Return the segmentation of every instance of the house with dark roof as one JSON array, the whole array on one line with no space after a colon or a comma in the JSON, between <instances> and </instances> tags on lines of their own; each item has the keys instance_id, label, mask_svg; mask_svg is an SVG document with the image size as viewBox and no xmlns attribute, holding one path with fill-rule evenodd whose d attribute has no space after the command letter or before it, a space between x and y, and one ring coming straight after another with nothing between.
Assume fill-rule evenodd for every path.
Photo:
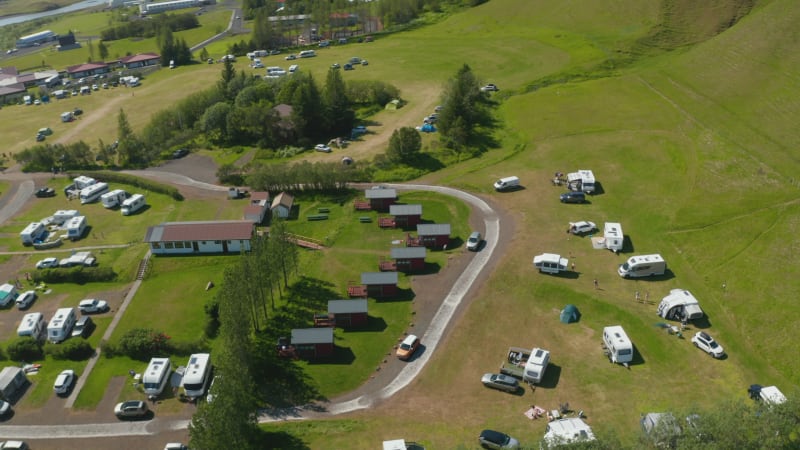
<instances>
[{"instance_id":1,"label":"house with dark roof","mask_svg":"<svg viewBox=\"0 0 800 450\"><path fill-rule=\"evenodd\" d=\"M290 216L293 205L294 197L286 192L282 192L274 198L270 209L272 213L273 217L286 218Z\"/></svg>"},{"instance_id":2,"label":"house with dark roof","mask_svg":"<svg viewBox=\"0 0 800 450\"><path fill-rule=\"evenodd\" d=\"M149 52L135 55L131 55L120 58L119 63L126 69L133 69L150 66L159 65L161 56L155 53Z\"/></svg>"},{"instance_id":3,"label":"house with dark roof","mask_svg":"<svg viewBox=\"0 0 800 450\"><path fill-rule=\"evenodd\" d=\"M77 79L97 75L109 73L111 69L109 65L103 62L91 62L67 67L66 71L69 78L72 79Z\"/></svg>"},{"instance_id":4,"label":"house with dark roof","mask_svg":"<svg viewBox=\"0 0 800 450\"><path fill-rule=\"evenodd\" d=\"M330 356L334 353L335 347L334 343L333 328L327 327L317 328L291 329L291 337L290 344L293 348L295 355L301 358L310 359Z\"/></svg>"},{"instance_id":5,"label":"house with dark roof","mask_svg":"<svg viewBox=\"0 0 800 450\"><path fill-rule=\"evenodd\" d=\"M365 190L365 197L373 210L385 212L389 210L390 205L394 204L397 200L397 192L395 189L381 188L373 188Z\"/></svg>"},{"instance_id":6,"label":"house with dark roof","mask_svg":"<svg viewBox=\"0 0 800 450\"><path fill-rule=\"evenodd\" d=\"M340 300L328 300L328 315L333 317L333 320L336 326L344 328L364 326L368 323L368 301L365 299L344 299Z\"/></svg>"},{"instance_id":7,"label":"house with dark roof","mask_svg":"<svg viewBox=\"0 0 800 450\"><path fill-rule=\"evenodd\" d=\"M393 216L395 227L404 229L414 227L421 222L422 210L422 204L393 204L389 206L389 214Z\"/></svg>"},{"instance_id":8,"label":"house with dark roof","mask_svg":"<svg viewBox=\"0 0 800 450\"><path fill-rule=\"evenodd\" d=\"M257 192L259 191L250 193L249 203L244 209L244 220L249 220L257 224L263 223L267 213L270 209L270 201L268 192Z\"/></svg>"},{"instance_id":9,"label":"house with dark roof","mask_svg":"<svg viewBox=\"0 0 800 450\"><path fill-rule=\"evenodd\" d=\"M398 272L365 272L361 274L361 283L366 289L367 295L376 298L394 297L398 292L398 281L399 279Z\"/></svg>"},{"instance_id":10,"label":"house with dark roof","mask_svg":"<svg viewBox=\"0 0 800 450\"><path fill-rule=\"evenodd\" d=\"M443 248L449 244L450 240L451 228L450 224L417 224L417 237L413 237L409 234L406 241L406 245L410 247L421 246L428 248Z\"/></svg>"},{"instance_id":11,"label":"house with dark roof","mask_svg":"<svg viewBox=\"0 0 800 450\"><path fill-rule=\"evenodd\" d=\"M419 247L391 247L389 260L384 259L379 262L379 269L382 271L394 271L406 273L413 272L418 272L425 269L425 260L427 253L427 249L421 246Z\"/></svg>"},{"instance_id":12,"label":"house with dark roof","mask_svg":"<svg viewBox=\"0 0 800 450\"><path fill-rule=\"evenodd\" d=\"M255 225L251 220L232 221L234 220L223 221L166 222L155 226L148 227L144 241L149 244L152 253L158 255L182 254L235 253L251 250L251 241L255 234Z\"/></svg>"}]
</instances>

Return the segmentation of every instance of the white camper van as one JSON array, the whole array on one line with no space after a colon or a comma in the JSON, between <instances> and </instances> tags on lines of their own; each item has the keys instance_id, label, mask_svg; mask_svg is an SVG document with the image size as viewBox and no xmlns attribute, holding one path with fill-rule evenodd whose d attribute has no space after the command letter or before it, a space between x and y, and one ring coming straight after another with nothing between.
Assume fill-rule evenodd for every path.
<instances>
[{"instance_id":1,"label":"white camper van","mask_svg":"<svg viewBox=\"0 0 800 450\"><path fill-rule=\"evenodd\" d=\"M44 225L40 222L32 222L24 229L20 233L20 237L23 245L33 245L35 241L39 240L46 234L46 229Z\"/></svg>"},{"instance_id":2,"label":"white camper van","mask_svg":"<svg viewBox=\"0 0 800 450\"><path fill-rule=\"evenodd\" d=\"M624 241L624 234L620 223L606 222L604 226L604 230L603 241L604 247L616 253L622 252Z\"/></svg>"},{"instance_id":3,"label":"white camper van","mask_svg":"<svg viewBox=\"0 0 800 450\"><path fill-rule=\"evenodd\" d=\"M17 330L18 336L30 336L37 340L43 339L47 329L47 324L42 313L38 312L32 312L24 315L20 324Z\"/></svg>"},{"instance_id":4,"label":"white camper van","mask_svg":"<svg viewBox=\"0 0 800 450\"><path fill-rule=\"evenodd\" d=\"M128 198L128 193L125 191L120 189L116 189L101 195L101 202L105 208L112 208L116 207L120 205Z\"/></svg>"},{"instance_id":5,"label":"white camper van","mask_svg":"<svg viewBox=\"0 0 800 450\"><path fill-rule=\"evenodd\" d=\"M127 199L122 203L121 212L124 216L130 215L138 211L143 208L146 204L145 197L140 194L135 194Z\"/></svg>"},{"instance_id":6,"label":"white camper van","mask_svg":"<svg viewBox=\"0 0 800 450\"><path fill-rule=\"evenodd\" d=\"M618 326L613 326L605 327L603 331L603 343L606 349L607 354L611 362L626 365L632 361L633 357L633 346L631 341L626 334L623 328Z\"/></svg>"},{"instance_id":7,"label":"white camper van","mask_svg":"<svg viewBox=\"0 0 800 450\"><path fill-rule=\"evenodd\" d=\"M653 276L662 275L666 272L666 263L660 254L645 255L632 256L624 263L619 266L618 271L619 275L624 278Z\"/></svg>"},{"instance_id":8,"label":"white camper van","mask_svg":"<svg viewBox=\"0 0 800 450\"><path fill-rule=\"evenodd\" d=\"M75 188L79 191L96 183L97 181L93 178L86 176L81 175L73 179L73 184L74 182Z\"/></svg>"},{"instance_id":9,"label":"white camper van","mask_svg":"<svg viewBox=\"0 0 800 450\"><path fill-rule=\"evenodd\" d=\"M109 188L108 184L103 182L99 182L81 190L79 195L81 204L85 204L94 202L98 200L104 193L108 192Z\"/></svg>"},{"instance_id":10,"label":"white camper van","mask_svg":"<svg viewBox=\"0 0 800 450\"><path fill-rule=\"evenodd\" d=\"M520 179L516 176L511 176L509 177L505 177L498 180L493 184L494 188L498 191L506 191L516 189L520 187Z\"/></svg>"},{"instance_id":11,"label":"white camper van","mask_svg":"<svg viewBox=\"0 0 800 450\"><path fill-rule=\"evenodd\" d=\"M87 225L87 220L86 216L78 216L70 218L65 224L64 227L70 240L78 240L82 238L85 232Z\"/></svg>"},{"instance_id":12,"label":"white camper van","mask_svg":"<svg viewBox=\"0 0 800 450\"><path fill-rule=\"evenodd\" d=\"M657 312L660 317L670 320L685 321L700 319L705 315L700 307L698 301L689 291L682 289L672 289L669 294L663 298L658 307Z\"/></svg>"},{"instance_id":13,"label":"white camper van","mask_svg":"<svg viewBox=\"0 0 800 450\"><path fill-rule=\"evenodd\" d=\"M76 320L76 316L74 308L59 308L56 312L48 324L47 329L48 340L54 343L58 343L68 338Z\"/></svg>"},{"instance_id":14,"label":"white camper van","mask_svg":"<svg viewBox=\"0 0 800 450\"><path fill-rule=\"evenodd\" d=\"M562 271L566 271L568 267L568 258L563 258L557 254L543 253L545 254L538 255L533 258L533 264L540 272L545 273L556 274Z\"/></svg>"},{"instance_id":15,"label":"white camper van","mask_svg":"<svg viewBox=\"0 0 800 450\"><path fill-rule=\"evenodd\" d=\"M301 51L298 56L301 58L305 58L314 57L316 56L316 54L314 50L303 50L305 51Z\"/></svg>"},{"instance_id":16,"label":"white camper van","mask_svg":"<svg viewBox=\"0 0 800 450\"><path fill-rule=\"evenodd\" d=\"M186 396L191 400L198 398L204 395L211 378L211 367L210 354L206 353L200 354L192 354L187 365L185 373L182 382Z\"/></svg>"},{"instance_id":17,"label":"white camper van","mask_svg":"<svg viewBox=\"0 0 800 450\"><path fill-rule=\"evenodd\" d=\"M153 399L162 393L170 378L171 372L171 364L169 358L152 358L149 363L142 377L142 381L144 388L144 393Z\"/></svg>"}]
</instances>

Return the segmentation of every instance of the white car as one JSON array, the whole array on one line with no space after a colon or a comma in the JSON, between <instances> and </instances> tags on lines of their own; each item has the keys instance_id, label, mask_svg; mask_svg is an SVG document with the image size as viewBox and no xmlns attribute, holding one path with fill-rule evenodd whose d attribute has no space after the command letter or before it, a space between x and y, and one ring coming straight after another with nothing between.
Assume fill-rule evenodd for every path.
<instances>
[{"instance_id":1,"label":"white car","mask_svg":"<svg viewBox=\"0 0 800 450\"><path fill-rule=\"evenodd\" d=\"M181 443L173 442L174 443L169 443L165 445L164 450L188 450L187 446Z\"/></svg>"},{"instance_id":2,"label":"white car","mask_svg":"<svg viewBox=\"0 0 800 450\"><path fill-rule=\"evenodd\" d=\"M37 262L36 264L36 268L39 269L51 268L55 268L59 266L59 259L51 257L50 258L46 258Z\"/></svg>"},{"instance_id":3,"label":"white car","mask_svg":"<svg viewBox=\"0 0 800 450\"><path fill-rule=\"evenodd\" d=\"M592 222L588 221L580 221L576 222L569 222L569 230L571 234L579 235L593 232L598 230L596 224Z\"/></svg>"},{"instance_id":4,"label":"white car","mask_svg":"<svg viewBox=\"0 0 800 450\"><path fill-rule=\"evenodd\" d=\"M57 377L54 383L54 392L58 395L63 395L67 393L72 385L75 378L75 374L73 370L68 369L61 372Z\"/></svg>"},{"instance_id":5,"label":"white car","mask_svg":"<svg viewBox=\"0 0 800 450\"><path fill-rule=\"evenodd\" d=\"M494 92L499 91L499 88L494 84L488 84L480 88L481 91L486 92Z\"/></svg>"},{"instance_id":6,"label":"white car","mask_svg":"<svg viewBox=\"0 0 800 450\"><path fill-rule=\"evenodd\" d=\"M0 450L26 450L29 448L25 441L6 441L1 443L0 444Z\"/></svg>"},{"instance_id":7,"label":"white car","mask_svg":"<svg viewBox=\"0 0 800 450\"><path fill-rule=\"evenodd\" d=\"M16 300L17 307L21 310L30 307L31 303L37 298L35 291L31 290L28 290L18 296Z\"/></svg>"},{"instance_id":8,"label":"white car","mask_svg":"<svg viewBox=\"0 0 800 450\"><path fill-rule=\"evenodd\" d=\"M315 146L315 150L319 152L322 152L329 153L333 150L328 146L323 144L318 144Z\"/></svg>"},{"instance_id":9,"label":"white car","mask_svg":"<svg viewBox=\"0 0 800 450\"><path fill-rule=\"evenodd\" d=\"M718 344L711 336L704 332L700 331L693 336L691 340L696 347L704 351L715 358L720 358L725 355L723 347Z\"/></svg>"},{"instance_id":10,"label":"white car","mask_svg":"<svg viewBox=\"0 0 800 450\"><path fill-rule=\"evenodd\" d=\"M79 309L83 314L98 313L108 311L109 307L106 301L102 300L94 299L85 299L79 302Z\"/></svg>"},{"instance_id":11,"label":"white car","mask_svg":"<svg viewBox=\"0 0 800 450\"><path fill-rule=\"evenodd\" d=\"M11 406L8 402L0 400L0 417L2 417L9 413L11 410Z\"/></svg>"}]
</instances>

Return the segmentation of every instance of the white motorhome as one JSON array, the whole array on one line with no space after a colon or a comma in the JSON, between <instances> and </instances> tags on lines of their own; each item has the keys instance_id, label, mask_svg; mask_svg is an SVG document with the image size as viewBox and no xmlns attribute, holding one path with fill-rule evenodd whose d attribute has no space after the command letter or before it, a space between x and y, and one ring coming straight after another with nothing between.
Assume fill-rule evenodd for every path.
<instances>
[{"instance_id":1,"label":"white motorhome","mask_svg":"<svg viewBox=\"0 0 800 450\"><path fill-rule=\"evenodd\" d=\"M191 401L204 395L211 378L211 367L210 354L204 353L200 354L193 354L191 355L184 374L182 383L186 395Z\"/></svg>"},{"instance_id":2,"label":"white motorhome","mask_svg":"<svg viewBox=\"0 0 800 450\"><path fill-rule=\"evenodd\" d=\"M606 222L604 225L604 232L602 238L598 238L600 241L601 248L606 248L617 253L622 251L624 243L624 234L620 223L610 222Z\"/></svg>"},{"instance_id":3,"label":"white motorhome","mask_svg":"<svg viewBox=\"0 0 800 450\"><path fill-rule=\"evenodd\" d=\"M577 191L581 191L587 194L593 194L595 191L595 187L596 181L593 173L591 170L583 169L579 169L578 171L567 174L567 183L570 190Z\"/></svg>"},{"instance_id":4,"label":"white motorhome","mask_svg":"<svg viewBox=\"0 0 800 450\"><path fill-rule=\"evenodd\" d=\"M619 275L624 278L653 276L662 275L666 272L666 263L660 254L652 254L650 255L644 255L632 256L624 263L619 266L618 271Z\"/></svg>"},{"instance_id":5,"label":"white motorhome","mask_svg":"<svg viewBox=\"0 0 800 450\"><path fill-rule=\"evenodd\" d=\"M701 319L704 315L697 299L688 291L684 289L672 289L669 294L663 298L658 307L657 312L660 317L670 320L685 321Z\"/></svg>"},{"instance_id":6,"label":"white motorhome","mask_svg":"<svg viewBox=\"0 0 800 450\"><path fill-rule=\"evenodd\" d=\"M53 214L52 219L52 223L59 225L63 225L66 222L72 218L80 215L77 210L58 210Z\"/></svg>"},{"instance_id":7,"label":"white motorhome","mask_svg":"<svg viewBox=\"0 0 800 450\"><path fill-rule=\"evenodd\" d=\"M74 120L74 117L73 112L65 112L61 114L61 118L62 122L66 123L70 122Z\"/></svg>"},{"instance_id":8,"label":"white motorhome","mask_svg":"<svg viewBox=\"0 0 800 450\"><path fill-rule=\"evenodd\" d=\"M316 56L316 54L314 50L303 50L305 51L301 51L298 56L301 58L305 58L314 57Z\"/></svg>"},{"instance_id":9,"label":"white motorhome","mask_svg":"<svg viewBox=\"0 0 800 450\"><path fill-rule=\"evenodd\" d=\"M145 197L140 194L135 194L127 199L122 203L121 210L122 215L126 216L134 213L138 211L143 208L146 204Z\"/></svg>"},{"instance_id":10,"label":"white motorhome","mask_svg":"<svg viewBox=\"0 0 800 450\"><path fill-rule=\"evenodd\" d=\"M58 343L68 338L75 323L76 319L74 308L59 308L56 312L48 324L47 331L48 340L54 343Z\"/></svg>"},{"instance_id":11,"label":"white motorhome","mask_svg":"<svg viewBox=\"0 0 800 450\"><path fill-rule=\"evenodd\" d=\"M66 222L63 227L67 232L69 239L73 240L78 240L82 238L85 232L87 225L87 220L86 216L77 216L73 217Z\"/></svg>"},{"instance_id":12,"label":"white motorhome","mask_svg":"<svg viewBox=\"0 0 800 450\"><path fill-rule=\"evenodd\" d=\"M35 241L39 240L45 235L47 230L44 225L40 222L32 222L24 229L20 233L20 237L23 245L33 245Z\"/></svg>"},{"instance_id":13,"label":"white motorhome","mask_svg":"<svg viewBox=\"0 0 800 450\"><path fill-rule=\"evenodd\" d=\"M47 328L47 324L42 313L38 312L32 312L24 315L20 324L17 330L18 336L30 336L37 340L41 340L45 336Z\"/></svg>"},{"instance_id":14,"label":"white motorhome","mask_svg":"<svg viewBox=\"0 0 800 450\"><path fill-rule=\"evenodd\" d=\"M74 184L76 189L80 191L81 190L97 183L95 179L90 177L81 175L73 179Z\"/></svg>"},{"instance_id":15,"label":"white motorhome","mask_svg":"<svg viewBox=\"0 0 800 450\"><path fill-rule=\"evenodd\" d=\"M113 208L120 205L128 198L128 193L125 191L120 189L116 189L101 195L100 199L102 203L105 208Z\"/></svg>"},{"instance_id":16,"label":"white motorhome","mask_svg":"<svg viewBox=\"0 0 800 450\"><path fill-rule=\"evenodd\" d=\"M109 188L108 183L100 182L85 188L80 191L80 198L81 204L85 204L94 202L98 200L104 193L108 192Z\"/></svg>"},{"instance_id":17,"label":"white motorhome","mask_svg":"<svg viewBox=\"0 0 800 450\"><path fill-rule=\"evenodd\" d=\"M611 362L626 365L632 361L633 357L633 345L622 327L618 325L614 326L605 327L603 331L603 343L609 358Z\"/></svg>"},{"instance_id":18,"label":"white motorhome","mask_svg":"<svg viewBox=\"0 0 800 450\"><path fill-rule=\"evenodd\" d=\"M498 191L505 191L520 188L520 179L516 176L511 176L502 178L501 178L494 183L494 188Z\"/></svg>"},{"instance_id":19,"label":"white motorhome","mask_svg":"<svg viewBox=\"0 0 800 450\"><path fill-rule=\"evenodd\" d=\"M585 441L593 441L596 439L590 427L580 418L564 418L554 420L549 423L546 428L544 439L549 448L571 443Z\"/></svg>"},{"instance_id":20,"label":"white motorhome","mask_svg":"<svg viewBox=\"0 0 800 450\"><path fill-rule=\"evenodd\" d=\"M562 271L566 271L568 268L568 258L562 258L559 254L543 253L545 254L538 255L533 258L533 264L540 272L545 273L556 274Z\"/></svg>"},{"instance_id":21,"label":"white motorhome","mask_svg":"<svg viewBox=\"0 0 800 450\"><path fill-rule=\"evenodd\" d=\"M550 351L539 348L534 348L531 353L527 363L526 363L523 375L523 381L531 383L539 383L542 381L545 372L549 363L550 355Z\"/></svg>"},{"instance_id":22,"label":"white motorhome","mask_svg":"<svg viewBox=\"0 0 800 450\"><path fill-rule=\"evenodd\" d=\"M141 378L144 388L144 393L153 399L162 393L170 378L171 372L171 364L169 358L152 358Z\"/></svg>"}]
</instances>

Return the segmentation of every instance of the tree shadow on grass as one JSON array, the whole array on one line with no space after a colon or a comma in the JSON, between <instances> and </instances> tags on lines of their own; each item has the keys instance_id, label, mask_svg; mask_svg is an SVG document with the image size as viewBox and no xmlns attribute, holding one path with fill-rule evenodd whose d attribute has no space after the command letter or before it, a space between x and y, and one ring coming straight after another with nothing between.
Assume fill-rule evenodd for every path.
<instances>
[{"instance_id":1,"label":"tree shadow on grass","mask_svg":"<svg viewBox=\"0 0 800 450\"><path fill-rule=\"evenodd\" d=\"M310 359L308 362L309 365L351 365L355 359L355 355L350 347L341 347L335 345L333 356Z\"/></svg>"},{"instance_id":2,"label":"tree shadow on grass","mask_svg":"<svg viewBox=\"0 0 800 450\"><path fill-rule=\"evenodd\" d=\"M367 324L363 326L341 328L345 333L362 332L382 332L387 328L387 324L383 318L381 317L368 316Z\"/></svg>"},{"instance_id":3,"label":"tree shadow on grass","mask_svg":"<svg viewBox=\"0 0 800 450\"><path fill-rule=\"evenodd\" d=\"M263 429L257 439L259 448L266 450L269 449L292 450L310 450L309 446L303 442L301 438L284 431L263 431Z\"/></svg>"},{"instance_id":4,"label":"tree shadow on grass","mask_svg":"<svg viewBox=\"0 0 800 450\"><path fill-rule=\"evenodd\" d=\"M415 294L413 289L398 289L396 295L389 297L385 297L377 298L376 300L381 303L395 302L404 301L410 301L415 298Z\"/></svg>"}]
</instances>

